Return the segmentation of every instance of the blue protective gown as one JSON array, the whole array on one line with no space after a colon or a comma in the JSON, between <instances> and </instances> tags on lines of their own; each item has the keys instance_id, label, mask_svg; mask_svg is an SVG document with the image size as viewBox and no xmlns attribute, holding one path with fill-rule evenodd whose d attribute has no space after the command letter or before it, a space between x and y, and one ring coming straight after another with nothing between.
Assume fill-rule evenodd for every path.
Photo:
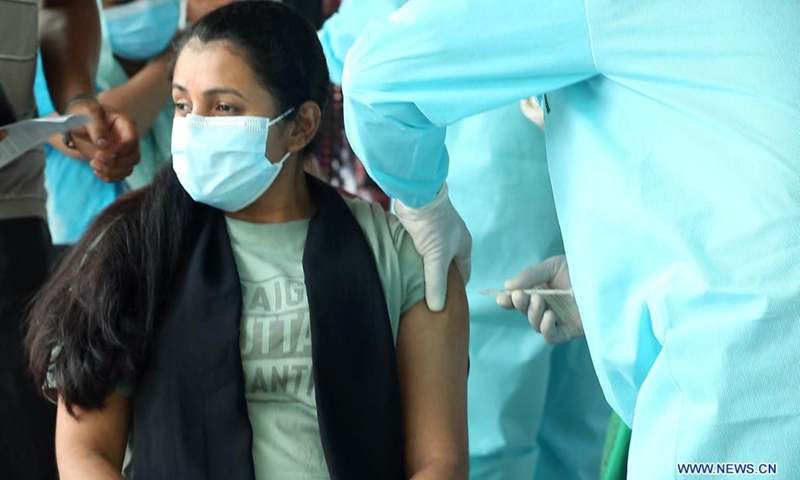
<instances>
[{"instance_id":1,"label":"blue protective gown","mask_svg":"<svg viewBox=\"0 0 800 480\"><path fill-rule=\"evenodd\" d=\"M479 295L480 290L502 288L503 282L525 266L535 264L550 256L564 252L549 180L543 133L521 113L518 102L508 106L464 119L447 128L446 145L453 159L448 180L451 200L464 219L473 237L472 278L467 287L471 324L470 346L471 368L468 385L471 478L475 480L594 480L598 477L604 439L610 411L593 370L586 341L581 339L554 347L545 343L519 312L504 310L497 306L494 296Z\"/></svg>"},{"instance_id":2,"label":"blue protective gown","mask_svg":"<svg viewBox=\"0 0 800 480\"><path fill-rule=\"evenodd\" d=\"M501 288L504 281L523 267L564 252L547 167L543 133L521 113L518 101L506 106L462 120L448 128L446 143L454 162L448 179L452 202L465 219L474 239L472 280L467 287L471 319L470 370L468 390L471 478L475 480L595 480L599 474L602 446L610 411L594 374L585 340L554 347L544 343L517 311L505 311L496 305L495 298L479 295L479 290ZM319 34L333 81L340 81L344 56L371 19L384 19L408 0L346 0L338 13L328 20ZM497 195L498 191L514 192L510 195Z\"/></svg>"},{"instance_id":3,"label":"blue protective gown","mask_svg":"<svg viewBox=\"0 0 800 480\"><path fill-rule=\"evenodd\" d=\"M800 3L796 0L650 0L521 0L502 2L491 0L412 0L386 21L372 24L350 51L344 73L345 113L348 136L373 177L391 195L414 207L429 203L447 176L449 159L444 144L447 124L531 95L546 93L547 150L553 191L574 286L595 368L608 401L633 430L629 467L630 479L675 478L679 462L776 462L783 478L795 478L800 470L800 274Z\"/></svg>"}]
</instances>

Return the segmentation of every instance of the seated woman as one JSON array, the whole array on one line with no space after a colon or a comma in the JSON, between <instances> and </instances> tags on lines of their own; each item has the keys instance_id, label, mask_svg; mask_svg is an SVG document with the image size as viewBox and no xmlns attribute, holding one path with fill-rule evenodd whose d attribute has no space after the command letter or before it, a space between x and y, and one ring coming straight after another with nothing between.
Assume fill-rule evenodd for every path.
<instances>
[{"instance_id":1,"label":"seated woman","mask_svg":"<svg viewBox=\"0 0 800 480\"><path fill-rule=\"evenodd\" d=\"M313 27L290 8L275 2L242 1L220 8L193 25L179 49L173 76L173 168L161 172L150 187L125 194L100 216L42 290L31 312L28 339L31 366L39 383L58 390L57 455L61 479L119 478L130 435L133 471L138 479L462 479L467 477L466 397L468 316L463 284L455 268L451 269L447 309L432 314L424 303L422 263L400 222L377 206L343 199L330 187L303 173L302 161L318 129L328 83L327 66Z\"/></svg>"}]
</instances>

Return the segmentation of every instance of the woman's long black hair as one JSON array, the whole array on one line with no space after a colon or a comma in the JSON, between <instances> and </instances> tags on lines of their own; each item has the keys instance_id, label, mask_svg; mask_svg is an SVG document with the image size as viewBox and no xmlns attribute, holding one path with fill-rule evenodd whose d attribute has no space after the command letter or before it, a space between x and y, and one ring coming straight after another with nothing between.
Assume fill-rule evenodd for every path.
<instances>
[{"instance_id":1,"label":"woman's long black hair","mask_svg":"<svg viewBox=\"0 0 800 480\"><path fill-rule=\"evenodd\" d=\"M193 201L180 184L171 168L165 168L149 186L122 196L99 216L37 295L29 315L26 342L31 370L38 385L50 379L70 412L76 406L86 410L102 408L105 399L117 386L136 382L148 362L153 333L158 325L160 311L184 260L182 254L193 240L186 230L202 209L210 208ZM256 76L277 100L282 111L311 100L324 109L329 78L324 56L315 31L311 24L290 8L272 1L250 0L233 3L208 14L192 27L176 51L195 39L203 43L224 41L250 65Z\"/></svg>"}]
</instances>

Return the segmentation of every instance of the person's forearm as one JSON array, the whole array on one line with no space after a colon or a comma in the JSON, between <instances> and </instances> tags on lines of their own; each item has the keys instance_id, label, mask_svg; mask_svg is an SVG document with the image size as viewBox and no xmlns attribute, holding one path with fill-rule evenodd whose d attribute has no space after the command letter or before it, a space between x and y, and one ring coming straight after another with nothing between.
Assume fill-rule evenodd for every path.
<instances>
[{"instance_id":1,"label":"person's forearm","mask_svg":"<svg viewBox=\"0 0 800 480\"><path fill-rule=\"evenodd\" d=\"M96 0L42 0L39 24L39 37L44 70L53 103L58 111L62 112L71 98L80 95L95 93L94 83L100 47L100 28Z\"/></svg>"},{"instance_id":2,"label":"person's forearm","mask_svg":"<svg viewBox=\"0 0 800 480\"><path fill-rule=\"evenodd\" d=\"M162 55L149 63L126 82L115 88L100 93L98 97L102 103L113 107L126 114L133 119L136 125L137 135L142 136L148 131L169 98L171 93L171 87L169 81L169 59L166 55Z\"/></svg>"},{"instance_id":3,"label":"person's forearm","mask_svg":"<svg viewBox=\"0 0 800 480\"><path fill-rule=\"evenodd\" d=\"M121 473L121 469L116 466L108 459L98 452L90 450L82 450L79 448L74 448L64 455L66 458L62 459L62 455L58 455L58 460L59 478L62 480L125 480Z\"/></svg>"}]
</instances>

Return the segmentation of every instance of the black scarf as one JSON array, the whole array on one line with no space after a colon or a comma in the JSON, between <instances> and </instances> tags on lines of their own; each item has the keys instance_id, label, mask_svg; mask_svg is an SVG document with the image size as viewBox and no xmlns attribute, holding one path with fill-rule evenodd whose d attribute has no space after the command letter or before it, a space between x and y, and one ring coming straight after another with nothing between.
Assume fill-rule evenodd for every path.
<instances>
[{"instance_id":1,"label":"black scarf","mask_svg":"<svg viewBox=\"0 0 800 480\"><path fill-rule=\"evenodd\" d=\"M150 363L138 382L133 400L134 474L137 480L254 480L251 428L244 391L244 375L239 343L242 306L240 282L222 211L205 207L189 229L193 243L156 331ZM313 372L322 445L332 480L392 480L405 478L402 416L393 336L387 308L373 253L359 225L342 198L332 188L309 176L308 187L317 212L310 222L303 260L311 323Z\"/></svg>"}]
</instances>

